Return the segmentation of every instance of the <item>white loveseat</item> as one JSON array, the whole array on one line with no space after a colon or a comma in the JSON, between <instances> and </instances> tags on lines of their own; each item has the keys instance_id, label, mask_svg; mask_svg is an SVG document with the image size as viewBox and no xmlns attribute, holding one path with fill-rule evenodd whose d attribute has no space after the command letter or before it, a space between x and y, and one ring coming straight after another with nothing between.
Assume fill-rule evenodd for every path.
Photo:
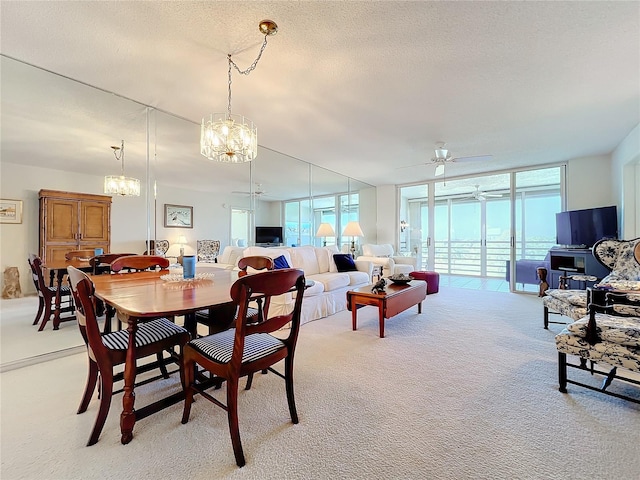
<instances>
[{"instance_id":1,"label":"white loveseat","mask_svg":"<svg viewBox=\"0 0 640 480\"><path fill-rule=\"evenodd\" d=\"M276 258L283 255L290 267L302 269L306 278L314 281L314 285L305 290L302 306L301 322L305 323L346 310L347 306L346 291L368 285L371 281L373 265L370 261L355 260L357 271L338 272L333 255L339 253L336 247L320 247L308 246L275 248L257 247L253 246L244 249L243 256L267 256L271 258ZM295 297L291 294L286 294L272 299L269 311L269 315L278 315L292 312Z\"/></svg>"},{"instance_id":2,"label":"white loveseat","mask_svg":"<svg viewBox=\"0 0 640 480\"><path fill-rule=\"evenodd\" d=\"M394 255L394 247L390 244L364 244L362 247L363 255L359 256L357 260L362 261L369 261L378 266L383 267L383 276L389 276L402 273L408 274L416 270L416 258L412 257L398 256Z\"/></svg>"}]
</instances>

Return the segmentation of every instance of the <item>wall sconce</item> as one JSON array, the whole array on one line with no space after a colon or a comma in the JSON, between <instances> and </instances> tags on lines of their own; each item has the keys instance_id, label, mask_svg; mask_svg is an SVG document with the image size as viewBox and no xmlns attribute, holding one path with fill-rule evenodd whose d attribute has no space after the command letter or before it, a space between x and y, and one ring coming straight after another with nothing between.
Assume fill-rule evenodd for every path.
<instances>
[{"instance_id":1,"label":"wall sconce","mask_svg":"<svg viewBox=\"0 0 640 480\"><path fill-rule=\"evenodd\" d=\"M336 237L335 232L332 226L328 223L321 223L315 235L316 238L323 237L324 237L323 244L323 246L326 246L326 237Z\"/></svg>"},{"instance_id":2,"label":"wall sconce","mask_svg":"<svg viewBox=\"0 0 640 480\"><path fill-rule=\"evenodd\" d=\"M346 226L342 234L342 236L352 237L351 246L350 251L353 258L355 258L355 237L364 237L362 229L357 221L350 221Z\"/></svg>"}]
</instances>

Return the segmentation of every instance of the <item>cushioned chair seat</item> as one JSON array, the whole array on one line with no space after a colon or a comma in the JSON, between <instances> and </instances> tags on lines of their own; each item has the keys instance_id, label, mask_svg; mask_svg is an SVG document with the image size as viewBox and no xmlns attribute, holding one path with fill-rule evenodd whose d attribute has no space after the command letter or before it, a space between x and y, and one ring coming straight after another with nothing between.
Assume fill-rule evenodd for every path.
<instances>
[{"instance_id":1,"label":"cushioned chair seat","mask_svg":"<svg viewBox=\"0 0 640 480\"><path fill-rule=\"evenodd\" d=\"M587 294L586 290L578 290L570 289L566 290L558 289L550 289L545 292L548 297L552 297L576 306L586 308L587 304Z\"/></svg>"},{"instance_id":2,"label":"cushioned chair seat","mask_svg":"<svg viewBox=\"0 0 640 480\"><path fill-rule=\"evenodd\" d=\"M543 298L543 306L547 308L548 310L559 313L572 319L577 320L583 317L587 314L586 299L585 300L585 306L578 306L554 297L547 296ZM544 328L547 328L546 323Z\"/></svg>"},{"instance_id":3,"label":"cushioned chair seat","mask_svg":"<svg viewBox=\"0 0 640 480\"><path fill-rule=\"evenodd\" d=\"M596 317L597 333L603 342L609 342L634 347L640 347L640 318L636 317L622 317L617 315L613 315L597 313ZM587 326L590 318L586 316L567 326L567 330L573 334L583 338L587 337Z\"/></svg>"},{"instance_id":4,"label":"cushioned chair seat","mask_svg":"<svg viewBox=\"0 0 640 480\"><path fill-rule=\"evenodd\" d=\"M640 348L627 346L617 343L607 342L603 341L592 345L583 337L571 333L567 328L555 337L557 351L567 354L578 356L584 359L596 362L602 362L614 366L619 366L632 371L640 372Z\"/></svg>"},{"instance_id":5,"label":"cushioned chair seat","mask_svg":"<svg viewBox=\"0 0 640 480\"><path fill-rule=\"evenodd\" d=\"M230 361L233 349L235 334L235 329L231 329L224 332L194 340L190 342L190 346L206 357L215 362L220 363L226 363ZM254 361L267 356L285 347L284 343L271 335L263 333L249 335L245 337L244 349L242 359L242 363L246 363Z\"/></svg>"}]
</instances>

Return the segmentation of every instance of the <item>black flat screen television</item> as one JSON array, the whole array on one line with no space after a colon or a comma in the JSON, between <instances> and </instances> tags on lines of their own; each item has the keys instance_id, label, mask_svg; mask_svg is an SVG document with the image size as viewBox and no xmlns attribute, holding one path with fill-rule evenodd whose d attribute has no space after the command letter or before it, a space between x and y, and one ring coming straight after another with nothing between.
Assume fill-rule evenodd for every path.
<instances>
[{"instance_id":1,"label":"black flat screen television","mask_svg":"<svg viewBox=\"0 0 640 480\"><path fill-rule=\"evenodd\" d=\"M283 227L278 227L256 226L256 235L255 240L256 244L275 244L280 245L283 241Z\"/></svg>"},{"instance_id":2,"label":"black flat screen television","mask_svg":"<svg viewBox=\"0 0 640 480\"><path fill-rule=\"evenodd\" d=\"M603 238L618 238L618 232L617 211L616 206L610 206L596 208L561 212L556 214L556 243L567 247L586 248L590 248L599 240Z\"/></svg>"}]
</instances>

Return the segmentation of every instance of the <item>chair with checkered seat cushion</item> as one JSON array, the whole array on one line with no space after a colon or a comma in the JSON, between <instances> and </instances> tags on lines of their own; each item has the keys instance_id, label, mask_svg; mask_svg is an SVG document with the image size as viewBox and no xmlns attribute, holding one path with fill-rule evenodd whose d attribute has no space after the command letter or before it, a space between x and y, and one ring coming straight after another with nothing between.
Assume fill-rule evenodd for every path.
<instances>
[{"instance_id":1,"label":"chair with checkered seat cushion","mask_svg":"<svg viewBox=\"0 0 640 480\"><path fill-rule=\"evenodd\" d=\"M122 373L114 374L114 366L125 363L128 350L129 332L125 330L102 334L96 319L94 285L88 276L74 267L67 268L73 294L77 307L77 315L80 331L87 346L89 365L88 377L84 393L77 414L82 413L86 411L94 392L98 379L100 380L100 404L96 420L88 441L87 446L95 444L98 440L108 414L113 393L114 382L122 379ZM135 335L136 359L159 354L177 346L181 349L190 339L189 332L165 318L158 318L139 325ZM138 367L138 372L148 371L159 365L155 363ZM164 377L164 373L145 382Z\"/></svg>"},{"instance_id":2,"label":"chair with checkered seat cushion","mask_svg":"<svg viewBox=\"0 0 640 480\"><path fill-rule=\"evenodd\" d=\"M185 346L183 358L183 375L185 379L186 395L182 423L187 423L189 419L194 393L199 392L204 397L227 411L231 440L237 465L241 467L246 463L241 443L238 424L238 387L240 378L266 368L285 380L289 411L293 424L299 423L294 398L293 373L293 361L300 323L300 316L305 284L304 271L297 269L280 269L241 277L232 285L230 293L234 303L239 307L234 329L193 340ZM295 290L295 305L292 312L256 322L248 318L249 304L257 297L264 297L266 301L273 296L280 295ZM227 382L226 391L226 405L205 391L203 387L195 382L196 364ZM284 339L271 334L290 324L289 334ZM284 359L284 374L274 370L272 366ZM270 375L270 379L276 376Z\"/></svg>"},{"instance_id":3,"label":"chair with checkered seat cushion","mask_svg":"<svg viewBox=\"0 0 640 480\"><path fill-rule=\"evenodd\" d=\"M42 261L36 254L30 254L28 260L32 273L32 278L38 295L39 303L38 311L32 325L38 324L41 321L38 331L42 331L53 314L52 310L55 305L58 286L50 286L45 283L42 267ZM60 321L75 320L75 306L70 288L65 285L61 285L60 290L60 313L71 313L71 315L61 316Z\"/></svg>"}]
</instances>

